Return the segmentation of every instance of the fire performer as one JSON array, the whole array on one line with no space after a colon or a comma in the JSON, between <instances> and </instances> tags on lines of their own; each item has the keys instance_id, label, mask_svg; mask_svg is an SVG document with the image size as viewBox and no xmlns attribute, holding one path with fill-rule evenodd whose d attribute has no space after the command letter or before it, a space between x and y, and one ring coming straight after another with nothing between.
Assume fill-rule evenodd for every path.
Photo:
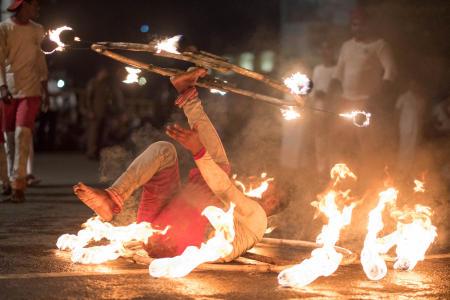
<instances>
[{"instance_id":1,"label":"fire performer","mask_svg":"<svg viewBox=\"0 0 450 300\"><path fill-rule=\"evenodd\" d=\"M32 20L38 16L39 10L39 4L37 0L15 0L7 9L15 14L10 18L0 23L0 92L3 103L3 120L2 128L5 133L9 173L12 189L12 202L20 203L25 200L24 192L26 187L27 163L29 155L35 118L38 112L42 96L44 110L48 103L47 78L47 68L45 57L40 48L41 42L44 36L44 28Z\"/></svg>"},{"instance_id":2,"label":"fire performer","mask_svg":"<svg viewBox=\"0 0 450 300\"><path fill-rule=\"evenodd\" d=\"M283 191L277 191L273 182L259 202L246 197L234 184L228 175L230 167L226 154L218 134L203 109L197 92L194 86L198 78L206 75L206 69L196 68L170 79L179 94L174 104L182 108L192 129L186 129L177 125L168 127L166 133L191 152L198 168L190 170L188 183L181 188L176 150L171 143L162 141L154 143L147 148L109 188L102 190L92 188L80 183L74 187L75 194L88 206L104 219L109 220L122 209L124 201L139 187L143 186L142 197L138 211L137 222L147 221L157 228L170 227L165 235L153 235L145 248L151 257L172 257L181 254L187 246L200 246L207 238L210 227L208 220L200 214L206 206L228 207L232 201L236 206L234 216L235 237L233 243L233 251L222 261L230 261L254 246L263 236L267 226L267 216L277 212L287 203L280 201Z\"/></svg>"}]
</instances>

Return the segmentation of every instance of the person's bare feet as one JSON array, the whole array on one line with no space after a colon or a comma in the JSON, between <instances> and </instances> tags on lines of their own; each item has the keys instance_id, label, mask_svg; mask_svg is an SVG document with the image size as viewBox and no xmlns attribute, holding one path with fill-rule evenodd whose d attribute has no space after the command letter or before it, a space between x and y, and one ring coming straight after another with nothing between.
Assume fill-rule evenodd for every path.
<instances>
[{"instance_id":1,"label":"person's bare feet","mask_svg":"<svg viewBox=\"0 0 450 300\"><path fill-rule=\"evenodd\" d=\"M170 77L171 82L180 94L181 93L193 86L194 86L198 78L204 77L207 73L208 72L206 69L198 67L194 67L187 69L189 70L185 72L175 76Z\"/></svg>"},{"instance_id":2,"label":"person's bare feet","mask_svg":"<svg viewBox=\"0 0 450 300\"><path fill-rule=\"evenodd\" d=\"M80 182L73 187L74 192L79 199L89 207L96 213L106 221L110 221L113 216L113 209L115 204L109 196L105 191L86 186L86 185Z\"/></svg>"}]
</instances>

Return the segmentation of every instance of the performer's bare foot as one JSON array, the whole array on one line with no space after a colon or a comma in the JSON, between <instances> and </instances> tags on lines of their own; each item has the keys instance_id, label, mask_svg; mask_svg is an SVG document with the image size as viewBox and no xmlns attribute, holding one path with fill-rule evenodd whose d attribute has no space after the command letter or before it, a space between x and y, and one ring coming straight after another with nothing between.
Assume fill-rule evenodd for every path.
<instances>
[{"instance_id":1,"label":"performer's bare foot","mask_svg":"<svg viewBox=\"0 0 450 300\"><path fill-rule=\"evenodd\" d=\"M196 81L200 78L204 77L207 73L208 72L206 69L198 67L194 67L187 69L189 70L185 72L175 76L170 77L171 82L180 94L189 88L195 85Z\"/></svg>"},{"instance_id":2,"label":"performer's bare foot","mask_svg":"<svg viewBox=\"0 0 450 300\"><path fill-rule=\"evenodd\" d=\"M113 216L114 202L105 191L89 187L80 182L80 183L74 186L73 189L76 196L96 213L106 221L110 221Z\"/></svg>"}]
</instances>

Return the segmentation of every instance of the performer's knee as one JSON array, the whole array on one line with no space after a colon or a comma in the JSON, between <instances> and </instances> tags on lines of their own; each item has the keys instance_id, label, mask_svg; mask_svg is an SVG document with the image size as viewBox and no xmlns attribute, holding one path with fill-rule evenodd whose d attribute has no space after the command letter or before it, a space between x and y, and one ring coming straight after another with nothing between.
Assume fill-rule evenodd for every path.
<instances>
[{"instance_id":1,"label":"performer's knee","mask_svg":"<svg viewBox=\"0 0 450 300\"><path fill-rule=\"evenodd\" d=\"M160 141L155 143L154 143L149 147L153 147L157 148L157 150L161 158L162 165L164 165L164 167L168 167L172 165L177 162L177 154L175 146L172 143L164 141Z\"/></svg>"}]
</instances>

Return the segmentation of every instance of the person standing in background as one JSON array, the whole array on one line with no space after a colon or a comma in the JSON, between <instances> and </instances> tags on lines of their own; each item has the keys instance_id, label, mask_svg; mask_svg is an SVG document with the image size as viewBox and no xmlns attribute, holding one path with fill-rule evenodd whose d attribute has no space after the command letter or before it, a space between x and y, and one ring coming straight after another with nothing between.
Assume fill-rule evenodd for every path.
<instances>
[{"instance_id":1,"label":"person standing in background","mask_svg":"<svg viewBox=\"0 0 450 300\"><path fill-rule=\"evenodd\" d=\"M40 7L37 0L15 0L7 9L14 13L12 17L0 23L0 95L3 102L3 121L2 128L5 133L6 149L8 164L8 172L12 188L11 202L20 203L25 201L27 166L32 140L32 131L34 127L35 118L38 113L42 99L42 109L46 110L48 106L47 76L48 72L45 57L41 49L41 43L45 33L44 28L33 20L38 17Z\"/></svg>"},{"instance_id":2,"label":"person standing in background","mask_svg":"<svg viewBox=\"0 0 450 300\"><path fill-rule=\"evenodd\" d=\"M98 159L103 142L102 140L106 124L112 116L112 111L115 110L114 105L120 105L116 102L121 100L122 96L117 96L119 92L114 88L110 77L106 68L102 67L92 79L88 83L86 89L86 95L84 103L81 109L82 113L87 119L87 137L86 154L89 159Z\"/></svg>"},{"instance_id":3,"label":"person standing in background","mask_svg":"<svg viewBox=\"0 0 450 300\"><path fill-rule=\"evenodd\" d=\"M388 136L395 131L393 119L395 108L395 100L393 96L393 87L397 71L393 55L387 42L375 35L370 26L370 18L366 11L361 8L352 12L350 21L352 38L343 44L340 51L336 68L330 86L330 92L336 96L337 111L342 114L357 110L361 110L372 113L371 125L366 128L359 128L346 121L342 121L336 124L335 140L341 142L338 147L339 159L347 162L354 168L367 167L367 170L360 170L360 173L372 173L374 169L383 172L383 168L389 158L388 152L392 149L395 142L394 136Z\"/></svg>"},{"instance_id":4,"label":"person standing in background","mask_svg":"<svg viewBox=\"0 0 450 300\"><path fill-rule=\"evenodd\" d=\"M411 78L408 84L407 90L402 94L401 94L396 103L396 107L398 111L399 149L398 150L398 167L399 171L406 175L410 174L413 169L414 162L417 145L420 143L422 135L423 122L426 103L426 92L424 87L422 81L416 78Z\"/></svg>"},{"instance_id":5,"label":"person standing in background","mask_svg":"<svg viewBox=\"0 0 450 300\"><path fill-rule=\"evenodd\" d=\"M329 86L336 67L336 59L334 49L330 42L325 40L320 44L321 63L315 66L313 70L312 79L314 83L313 100L313 106L318 109L331 111L330 106L332 106L332 101L329 92ZM324 115L323 112L318 111L314 112L313 121L315 133L315 147L317 168L320 178L328 179L328 173L331 168L331 162L329 145L331 120L328 115Z\"/></svg>"}]
</instances>

